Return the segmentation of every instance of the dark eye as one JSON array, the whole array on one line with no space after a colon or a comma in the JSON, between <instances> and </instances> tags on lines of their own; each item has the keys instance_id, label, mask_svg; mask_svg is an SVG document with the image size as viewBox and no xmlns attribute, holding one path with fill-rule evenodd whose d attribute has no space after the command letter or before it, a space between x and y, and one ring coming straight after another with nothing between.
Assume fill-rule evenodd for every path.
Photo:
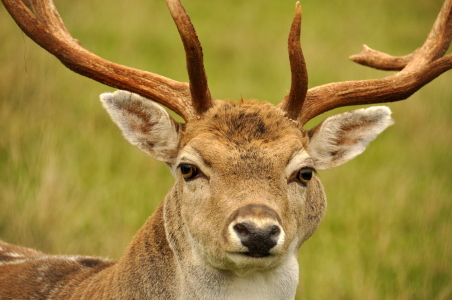
<instances>
[{"instance_id":1,"label":"dark eye","mask_svg":"<svg viewBox=\"0 0 452 300\"><path fill-rule=\"evenodd\" d=\"M181 164L180 166L180 170L182 175L185 180L189 180L194 178L199 174L198 169L195 165L187 164Z\"/></svg>"},{"instance_id":2,"label":"dark eye","mask_svg":"<svg viewBox=\"0 0 452 300\"><path fill-rule=\"evenodd\" d=\"M306 183L312 179L313 173L315 170L311 168L307 167L306 168L302 168L298 173L297 178L300 182L305 183Z\"/></svg>"}]
</instances>

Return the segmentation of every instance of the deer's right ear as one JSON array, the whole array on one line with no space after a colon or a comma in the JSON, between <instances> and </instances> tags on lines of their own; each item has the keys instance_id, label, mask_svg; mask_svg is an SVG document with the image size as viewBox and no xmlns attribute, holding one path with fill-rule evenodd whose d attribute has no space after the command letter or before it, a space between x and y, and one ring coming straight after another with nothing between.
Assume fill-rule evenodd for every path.
<instances>
[{"instance_id":1,"label":"deer's right ear","mask_svg":"<svg viewBox=\"0 0 452 300\"><path fill-rule=\"evenodd\" d=\"M125 138L131 143L150 156L158 160L163 161L169 164L174 164L177 156L179 140L179 125L162 107L151 101L136 94L124 91L117 91L113 93L105 93L100 96L102 102L112 119L118 126L121 130Z\"/></svg>"}]
</instances>

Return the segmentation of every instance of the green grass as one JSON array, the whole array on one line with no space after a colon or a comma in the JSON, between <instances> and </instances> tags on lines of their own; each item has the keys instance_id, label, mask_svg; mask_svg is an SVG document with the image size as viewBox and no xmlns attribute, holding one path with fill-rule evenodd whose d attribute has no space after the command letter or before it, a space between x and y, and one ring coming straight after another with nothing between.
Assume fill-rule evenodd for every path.
<instances>
[{"instance_id":1,"label":"green grass","mask_svg":"<svg viewBox=\"0 0 452 300\"><path fill-rule=\"evenodd\" d=\"M147 157L124 140L97 100L100 93L113 90L69 71L54 58L29 40L0 5L0 239L53 253L96 255L117 258L174 182L164 165ZM452 71L422 89L408 100L390 105L396 123L373 142L364 154L343 166L320 173L329 201L326 217L315 234L302 248L299 259L301 272L298 299L451 299L452 292ZM255 98L277 103L289 88L290 76L285 39L293 15L294 1L184 0L185 5L196 27L205 52L205 62L212 94L221 99ZM407 54L422 44L441 6L441 0L306 1L302 3L304 13L302 42L310 76L310 87L334 81L384 77L389 73L367 69L349 62L346 57L360 51L362 43L397 56ZM105 2L100 0L80 1L60 1L56 3L70 31L86 48L103 57L121 64L151 71L181 81L186 81L183 48L163 0ZM323 116L310 123L319 122Z\"/></svg>"}]
</instances>

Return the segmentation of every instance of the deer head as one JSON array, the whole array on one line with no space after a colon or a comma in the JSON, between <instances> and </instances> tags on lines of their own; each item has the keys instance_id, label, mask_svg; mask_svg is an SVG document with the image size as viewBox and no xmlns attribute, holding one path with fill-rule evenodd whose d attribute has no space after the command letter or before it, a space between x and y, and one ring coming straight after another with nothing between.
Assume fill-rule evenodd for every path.
<instances>
[{"instance_id":1,"label":"deer head","mask_svg":"<svg viewBox=\"0 0 452 300\"><path fill-rule=\"evenodd\" d=\"M121 66L105 60L87 51L68 33L51 0L44 1L30 0L27 8L21 1L1 0L24 32L74 71L110 86L124 90L100 95L103 104L128 141L150 156L167 164L176 179L175 184L156 213L139 233L118 265L126 261L138 266L142 258L151 255L161 244L167 244L177 263L172 262L159 270L185 279L168 283L178 285L189 296L196 297L194 285L207 294L208 289L216 290L209 295L217 295L226 290L233 296L232 289L202 285L198 274L209 274L213 278L227 278L231 281L258 273L275 274L275 282L284 286L283 298L293 297L297 282L298 266L295 258L302 243L312 235L325 213L326 198L316 170L329 169L344 163L361 154L372 140L392 123L389 107L378 107L360 109L330 117L309 131L303 127L310 119L322 113L341 106L390 102L404 100L424 85L452 67L452 55L444 55L450 44L452 36L452 2L447 0L424 45L406 57L394 57L365 47L362 53L352 57L353 61L379 69L401 71L381 79L334 83L308 89L308 79L305 62L300 44L301 8L297 2L288 42L292 81L289 93L278 106L254 101L236 103L212 99L204 69L201 46L188 16L178 0L167 0L167 4L179 31L186 53L189 83L181 83L158 75ZM177 123L157 102L183 117L186 123ZM158 231L161 240L148 241L152 230ZM196 282L190 282L190 274L196 274ZM142 245L151 242L151 251ZM272 291L274 298L279 297L276 291Z\"/></svg>"},{"instance_id":2,"label":"deer head","mask_svg":"<svg viewBox=\"0 0 452 300\"><path fill-rule=\"evenodd\" d=\"M269 104L253 102L234 103L217 100L213 101L207 86L207 79L202 64L200 47L188 17L178 1L168 1L169 7L181 34L187 53L188 68L190 76L190 93L194 115L182 115L187 122L179 125L161 107L138 95L122 91L101 96L104 106L130 142L152 157L167 163L177 180L173 194L167 198L167 204L178 217L168 216L183 225L185 235L177 239L185 242L190 241L190 245L204 261L219 269L233 270L240 273L260 269L274 268L290 255L294 255L305 240L313 233L323 216L326 204L322 186L315 174L315 169L327 169L344 163L364 151L367 144L392 123L388 107L377 107L358 110L329 118L319 126L309 131L302 128L302 108L307 92L307 73L299 41L300 35L301 10L298 2L289 40L289 52L293 77L290 93L277 107Z\"/></svg>"}]
</instances>

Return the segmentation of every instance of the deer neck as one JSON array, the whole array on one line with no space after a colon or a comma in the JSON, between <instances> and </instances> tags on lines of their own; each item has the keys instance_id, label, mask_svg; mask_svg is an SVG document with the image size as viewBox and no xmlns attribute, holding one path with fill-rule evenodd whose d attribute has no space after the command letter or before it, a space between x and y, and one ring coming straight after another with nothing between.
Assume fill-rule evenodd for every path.
<instances>
[{"instance_id":1,"label":"deer neck","mask_svg":"<svg viewBox=\"0 0 452 300\"><path fill-rule=\"evenodd\" d=\"M147 220L145 224L136 234L124 253L115 266L110 279L116 295L120 295L120 299L144 299L148 298L157 299L175 299L179 293L179 289L176 283L178 270L175 255L168 243L164 220L164 209L165 201L162 201L152 216ZM150 291L154 291L152 295Z\"/></svg>"}]
</instances>

